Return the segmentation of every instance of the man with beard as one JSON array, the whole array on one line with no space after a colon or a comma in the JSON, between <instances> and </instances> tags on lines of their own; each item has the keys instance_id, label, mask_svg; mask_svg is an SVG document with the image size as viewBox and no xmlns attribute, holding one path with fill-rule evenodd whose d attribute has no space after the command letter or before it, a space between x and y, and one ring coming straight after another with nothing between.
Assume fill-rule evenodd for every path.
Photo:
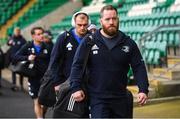
<instances>
[{"instance_id":1,"label":"man with beard","mask_svg":"<svg viewBox=\"0 0 180 119\"><path fill-rule=\"evenodd\" d=\"M127 85L128 77L127 79L127 74L129 70L130 66L132 67L135 79L136 79L139 90L137 97L138 102L140 105L144 105L147 102L148 88L149 85L145 65L139 50L136 44L130 37L126 35L122 32L118 30L119 28L119 20L118 16L117 9L111 5L107 5L102 8L100 12L100 23L102 27L98 30L92 35L94 44L91 48L87 64L88 73L89 75L89 79L87 88L88 96L90 104L90 112L92 118L132 118L132 114L129 113L129 108L131 101L128 96ZM71 70L70 78L71 86L73 93L72 95L76 102L80 102L84 99L86 95L82 89L82 69L85 58L85 55L88 48L86 37L81 43L78 48L75 55Z\"/></svg>"}]
</instances>

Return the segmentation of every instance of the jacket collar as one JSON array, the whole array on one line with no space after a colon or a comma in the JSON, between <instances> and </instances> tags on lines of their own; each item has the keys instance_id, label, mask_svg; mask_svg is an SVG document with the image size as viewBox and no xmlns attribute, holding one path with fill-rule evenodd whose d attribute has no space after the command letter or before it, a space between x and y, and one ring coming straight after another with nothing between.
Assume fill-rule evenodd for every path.
<instances>
[{"instance_id":1,"label":"jacket collar","mask_svg":"<svg viewBox=\"0 0 180 119\"><path fill-rule=\"evenodd\" d=\"M127 36L122 32L118 30L117 35L115 37L118 41L117 45L124 43L126 40L127 39L129 39L129 37ZM96 31L94 35L95 35L95 38L98 38L96 39L104 44L102 37L102 34L100 33L101 27L100 29Z\"/></svg>"}]
</instances>

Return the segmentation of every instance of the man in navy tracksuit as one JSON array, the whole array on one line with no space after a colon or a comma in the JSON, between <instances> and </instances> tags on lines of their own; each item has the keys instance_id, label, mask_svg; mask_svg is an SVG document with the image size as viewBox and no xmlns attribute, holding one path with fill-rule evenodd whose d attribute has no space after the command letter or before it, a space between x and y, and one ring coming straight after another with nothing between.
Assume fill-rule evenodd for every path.
<instances>
[{"instance_id":1,"label":"man in navy tracksuit","mask_svg":"<svg viewBox=\"0 0 180 119\"><path fill-rule=\"evenodd\" d=\"M36 115L37 118L42 118L45 116L46 108L46 107L40 105L38 101L38 94L41 83L41 79L43 76L48 66L50 58L51 51L48 46L44 43L43 38L43 32L44 32L43 28L39 27L34 27L33 29L32 27L31 33L33 41L29 42L28 42L18 51L17 52L14 57L14 62L21 61L28 61L32 63L34 68L32 69L36 71L36 75L28 78L28 84L29 94L33 100L34 102L34 111Z\"/></svg>"},{"instance_id":2,"label":"man in navy tracksuit","mask_svg":"<svg viewBox=\"0 0 180 119\"><path fill-rule=\"evenodd\" d=\"M147 100L148 88L149 85L145 65L139 50L135 42L131 38L127 36L122 32L118 30L119 24L119 20L117 10L112 5L107 5L101 9L100 16L100 21L102 28L97 31L93 36L93 40L94 44L91 48L89 56L87 65L89 77L88 86L88 93L90 104L90 110L92 118L132 118L128 111L129 105L129 99L127 95L127 81L128 83L127 73L129 70L130 66L132 67L135 79L136 79L139 90L138 96L137 98L140 105L145 104ZM72 66L70 77L71 84L71 88L74 92L72 95L75 100L79 102L85 98L85 94L81 87L82 81L82 69L85 58L86 52L88 48L86 37L81 43L78 48L76 52Z\"/></svg>"},{"instance_id":3,"label":"man in navy tracksuit","mask_svg":"<svg viewBox=\"0 0 180 119\"><path fill-rule=\"evenodd\" d=\"M58 37L56 42L53 48L51 55L50 64L49 62L48 70L50 70L52 71L55 78L53 79L55 84L55 91L57 91L62 87L59 87L59 84L63 83L69 76L70 75L71 67L73 60L74 55L77 48L79 44L85 35L88 33L87 28L90 23L90 21L89 17L86 13L82 12L78 12L74 14L72 18L72 28L68 31L65 32ZM54 112L53 115L53 117L60 118L61 116L58 112Z\"/></svg>"},{"instance_id":4,"label":"man in navy tracksuit","mask_svg":"<svg viewBox=\"0 0 180 119\"><path fill-rule=\"evenodd\" d=\"M57 40L53 48L51 55L50 63L49 64L48 69L52 70L54 75L56 75L54 80L57 87L55 87L55 90L59 90L59 89L58 85L65 81L69 76L70 74L71 67L73 60L74 55L77 48L79 44L85 35L88 33L87 28L90 23L89 17L86 13L82 12L78 12L74 14L72 18L72 24L73 28L71 28L67 33L67 31L62 34L58 36ZM61 63L62 60L62 65Z\"/></svg>"},{"instance_id":5,"label":"man in navy tracksuit","mask_svg":"<svg viewBox=\"0 0 180 119\"><path fill-rule=\"evenodd\" d=\"M21 36L21 31L19 27L17 27L14 29L14 33L12 37L8 40L7 45L11 46L10 47L9 54L9 61L12 62L12 59L15 54L26 42L26 41L22 35ZM14 91L18 90L17 89L16 82L16 73L14 72L12 72L12 82L13 86L10 88ZM23 90L23 77L24 76L20 75L20 82L21 90Z\"/></svg>"}]
</instances>

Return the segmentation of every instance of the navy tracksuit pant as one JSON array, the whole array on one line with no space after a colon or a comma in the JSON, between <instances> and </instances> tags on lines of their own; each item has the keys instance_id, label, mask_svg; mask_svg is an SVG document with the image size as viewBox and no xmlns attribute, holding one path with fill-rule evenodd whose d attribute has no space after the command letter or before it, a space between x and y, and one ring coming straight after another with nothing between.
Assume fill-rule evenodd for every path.
<instances>
[{"instance_id":1,"label":"navy tracksuit pant","mask_svg":"<svg viewBox=\"0 0 180 119\"><path fill-rule=\"evenodd\" d=\"M121 97L123 98L113 99L99 99L95 97L91 97L90 101L90 105L91 109L90 108L91 117L94 118L132 118L133 114L133 97L131 93L129 92L127 92L127 96Z\"/></svg>"}]
</instances>

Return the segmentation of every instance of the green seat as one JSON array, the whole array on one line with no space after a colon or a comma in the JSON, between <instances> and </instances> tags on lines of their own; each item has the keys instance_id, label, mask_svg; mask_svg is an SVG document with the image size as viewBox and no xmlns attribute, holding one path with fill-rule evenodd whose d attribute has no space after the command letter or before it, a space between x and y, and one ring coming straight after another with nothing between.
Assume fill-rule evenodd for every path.
<instances>
[{"instance_id":1,"label":"green seat","mask_svg":"<svg viewBox=\"0 0 180 119\"><path fill-rule=\"evenodd\" d=\"M163 41L156 44L159 44L157 46L159 47L157 47L160 52L160 56L163 57L165 57L167 54L167 41Z\"/></svg>"},{"instance_id":2,"label":"green seat","mask_svg":"<svg viewBox=\"0 0 180 119\"><path fill-rule=\"evenodd\" d=\"M156 39L159 41L162 41L163 39L163 37L161 33L159 33L158 32L157 37Z\"/></svg>"},{"instance_id":3,"label":"green seat","mask_svg":"<svg viewBox=\"0 0 180 119\"><path fill-rule=\"evenodd\" d=\"M168 42L168 46L173 46L174 42L174 33L172 32L169 33Z\"/></svg>"},{"instance_id":4,"label":"green seat","mask_svg":"<svg viewBox=\"0 0 180 119\"><path fill-rule=\"evenodd\" d=\"M142 56L145 62L146 62L148 57L149 51L148 49L143 49L142 54Z\"/></svg>"},{"instance_id":5,"label":"green seat","mask_svg":"<svg viewBox=\"0 0 180 119\"><path fill-rule=\"evenodd\" d=\"M166 32L164 32L162 33L163 37L162 35L162 40L167 42L168 40L168 33Z\"/></svg>"},{"instance_id":6,"label":"green seat","mask_svg":"<svg viewBox=\"0 0 180 119\"><path fill-rule=\"evenodd\" d=\"M176 47L180 46L180 33L179 32L175 32L175 33L174 46Z\"/></svg>"},{"instance_id":7,"label":"green seat","mask_svg":"<svg viewBox=\"0 0 180 119\"><path fill-rule=\"evenodd\" d=\"M159 19L157 18L155 19L154 20L154 25L157 26L159 25Z\"/></svg>"},{"instance_id":8,"label":"green seat","mask_svg":"<svg viewBox=\"0 0 180 119\"><path fill-rule=\"evenodd\" d=\"M175 18L168 18L170 19L169 23L170 25L174 25L175 23ZM180 19L179 18L179 20L180 20Z\"/></svg>"},{"instance_id":9,"label":"green seat","mask_svg":"<svg viewBox=\"0 0 180 119\"><path fill-rule=\"evenodd\" d=\"M152 64L157 65L161 64L160 63L160 53L157 49L154 53L154 58L153 56Z\"/></svg>"},{"instance_id":10,"label":"green seat","mask_svg":"<svg viewBox=\"0 0 180 119\"><path fill-rule=\"evenodd\" d=\"M154 52L154 50L149 50L147 61L147 64L153 64Z\"/></svg>"},{"instance_id":11,"label":"green seat","mask_svg":"<svg viewBox=\"0 0 180 119\"><path fill-rule=\"evenodd\" d=\"M176 18L176 24L179 24L180 26L180 17Z\"/></svg>"}]
</instances>

